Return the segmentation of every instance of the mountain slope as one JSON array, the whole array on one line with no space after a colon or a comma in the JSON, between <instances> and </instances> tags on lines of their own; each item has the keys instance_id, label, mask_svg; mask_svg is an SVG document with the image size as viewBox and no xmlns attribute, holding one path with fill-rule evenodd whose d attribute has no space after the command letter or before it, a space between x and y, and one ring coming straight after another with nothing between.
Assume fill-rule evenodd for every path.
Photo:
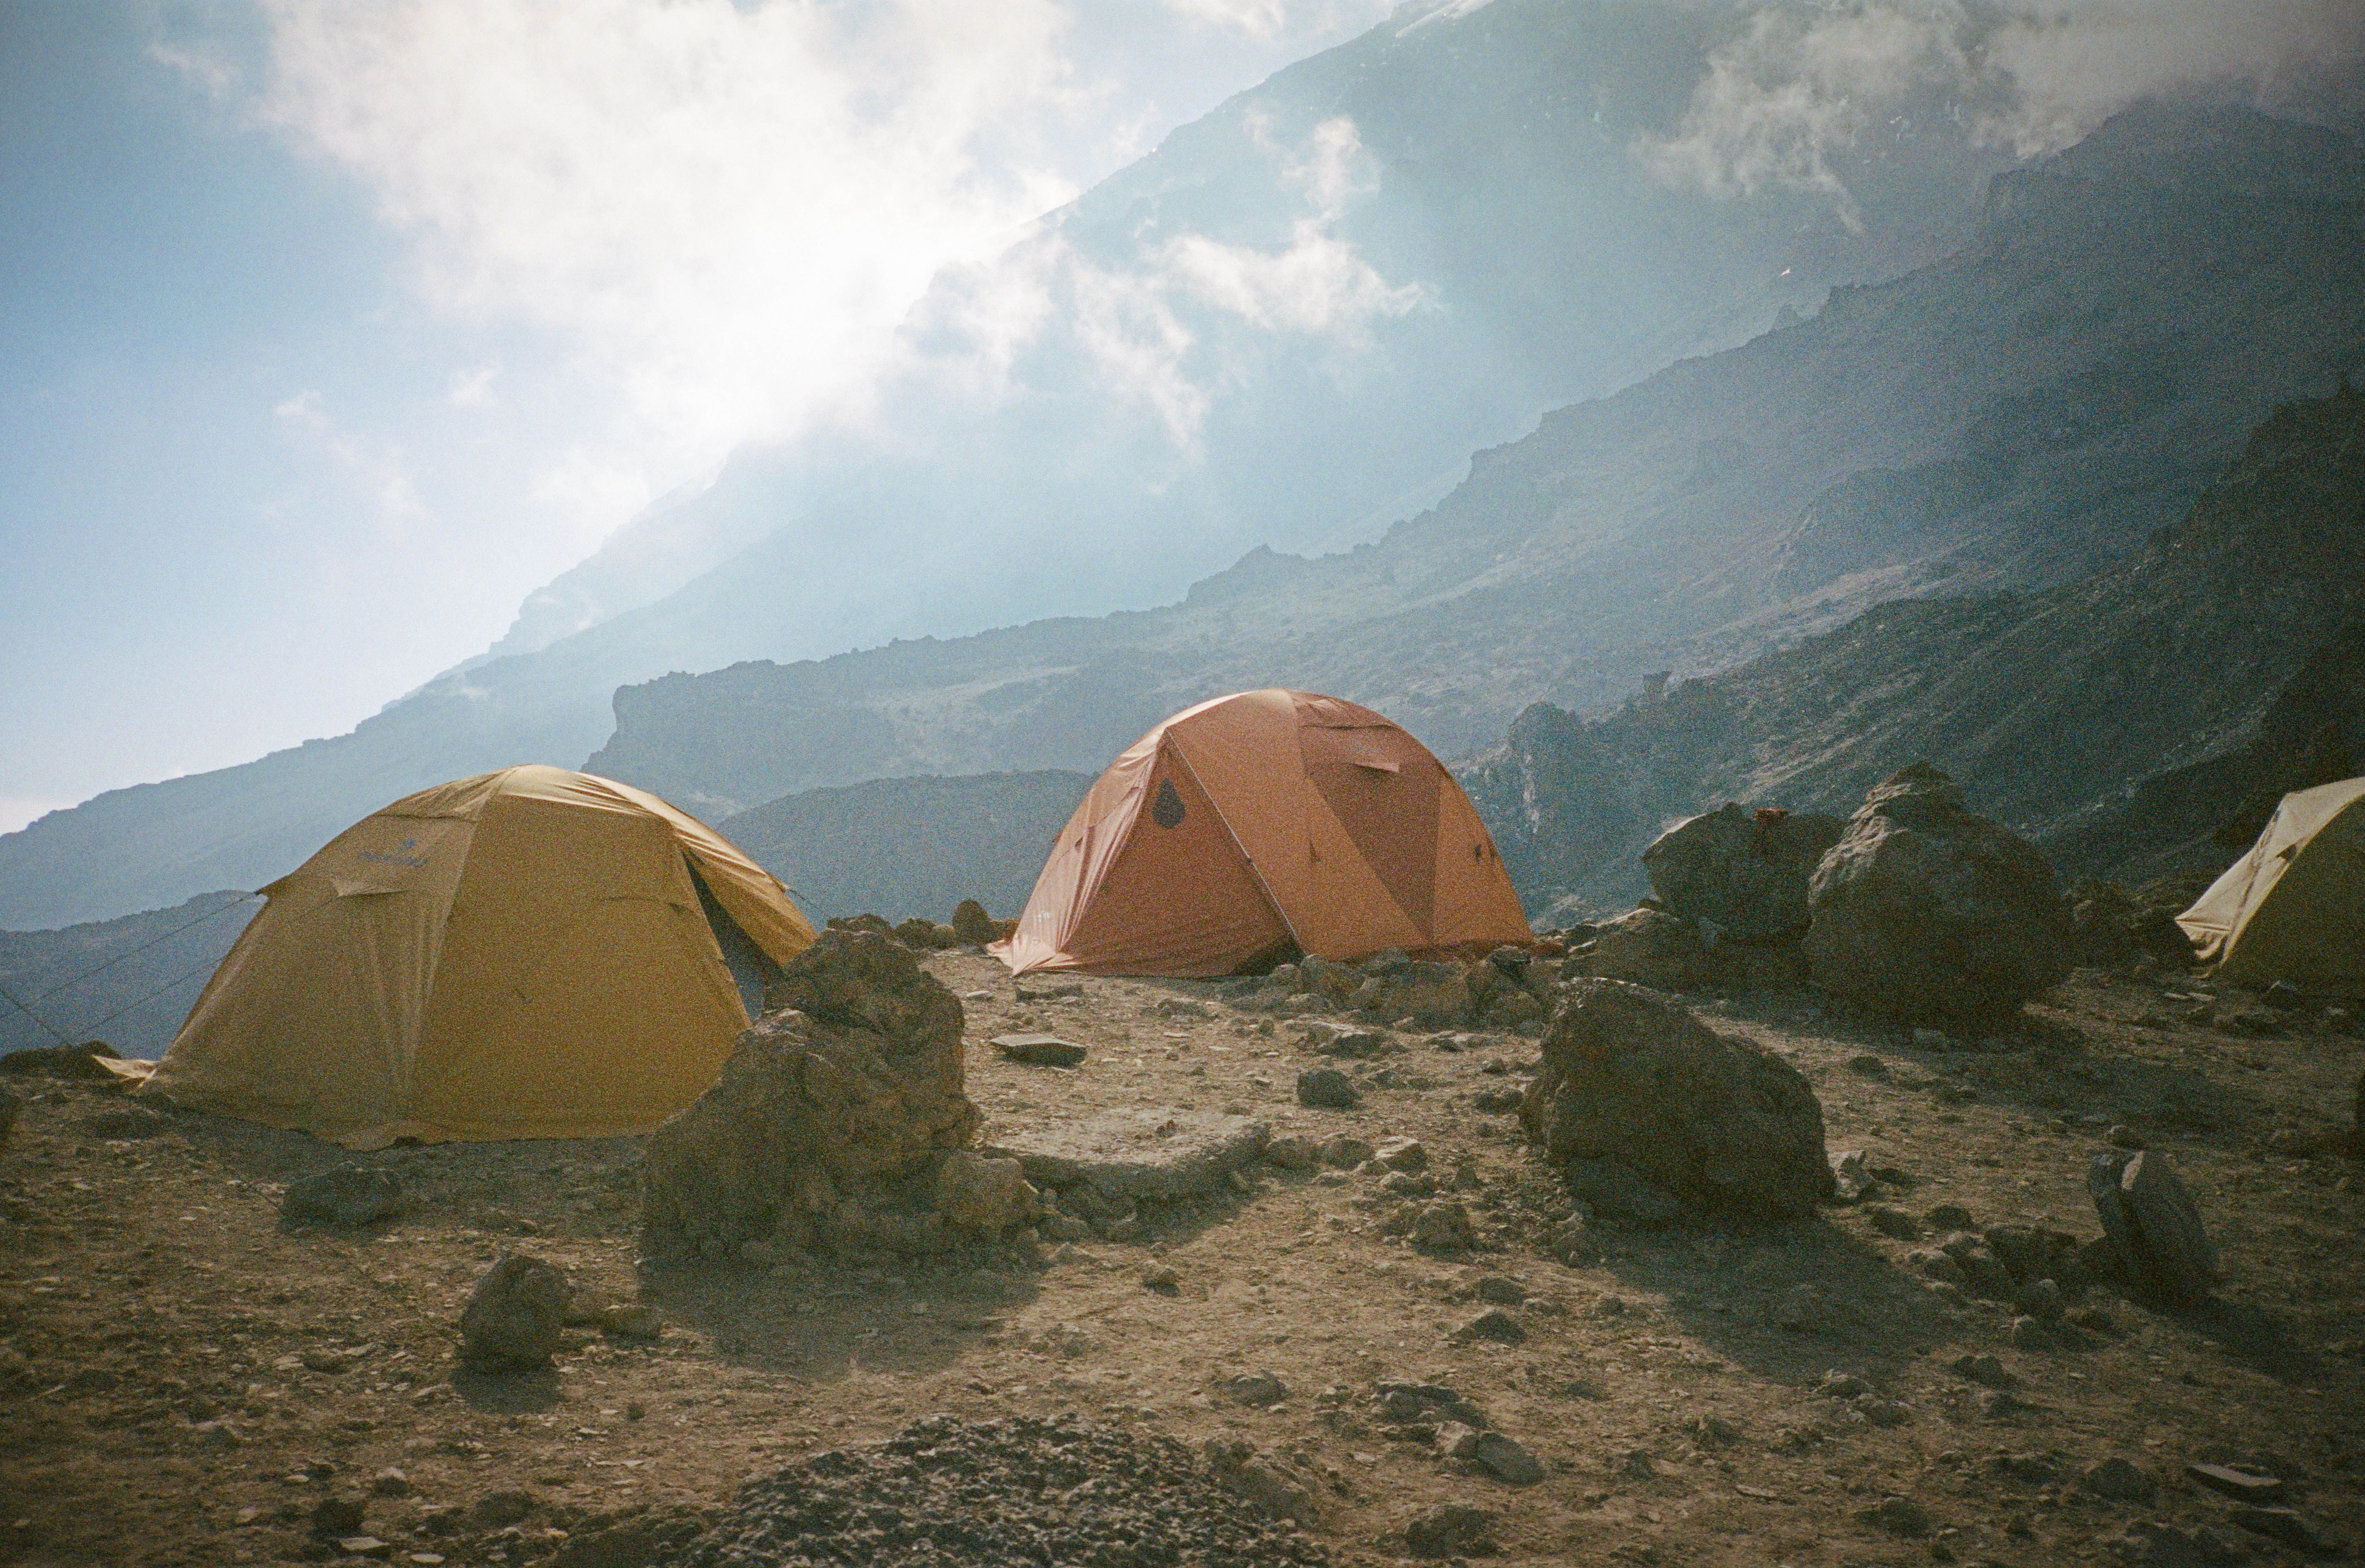
<instances>
[{"instance_id":1,"label":"mountain slope","mask_svg":"<svg viewBox=\"0 0 2365 1568\"><path fill-rule=\"evenodd\" d=\"M1908 762L1926 758L1957 778L1977 807L2038 840L2068 871L2131 877L2217 868L2240 850L2280 793L2351 773L2365 759L2365 397L2344 384L2333 397L2278 408L2181 521L2118 566L2044 593L1887 604L1829 634L1590 721L1542 704L1519 716L1506 745L1463 772L1531 908L1567 895L1594 907L1620 904L1643 889L1638 852L1671 821L1729 801L1848 812L1872 782Z\"/></svg>"},{"instance_id":2,"label":"mountain slope","mask_svg":"<svg viewBox=\"0 0 2365 1568\"><path fill-rule=\"evenodd\" d=\"M1716 356L1686 362L1614 397L1553 412L1525 440L1478 454L1467 480L1438 507L1352 552L1312 560L1257 551L1164 610L1062 621L783 666L758 662L623 689L598 769L712 806L872 775L1050 766L1089 770L1168 711L1223 690L1274 684L1335 691L1389 711L1441 753L1488 744L1530 701L1594 705L1635 689L1653 669L1702 674L1843 622L1872 602L1903 594L2045 588L2083 577L2180 515L2275 399L2322 388L2339 366L2365 366L2365 178L2355 142L2244 113L2151 110L2121 118L2068 157L1996 179L1976 246L1890 285L1837 291L1821 313Z\"/></svg>"},{"instance_id":3,"label":"mountain slope","mask_svg":"<svg viewBox=\"0 0 2365 1568\"><path fill-rule=\"evenodd\" d=\"M83 920L276 876L337 827L416 785L524 759L574 764L611 734L610 697L618 685L753 658L802 659L900 637L1158 601L1255 544L1316 551L1370 537L1452 487L1473 449L1514 436L1547 408L1611 390L1684 354L1735 344L1839 282L1893 275L1958 243L1998 154L1977 148L1937 94L1918 95L1836 156L1859 222L1849 228L1822 194L1775 188L1736 202L1656 182L1636 150L1677 129L1710 53L1765 7L1755 0L1500 0L1475 9L1421 7L1242 94L1039 226L991 265L947 274L908 324L904 375L861 428L737 458L708 491L670 500L532 599L503 643L345 735L214 774L107 795L0 840L0 924ZM716 793L734 805L862 775L839 770ZM682 585L684 568L754 537L723 566ZM1044 766L1049 756L934 770Z\"/></svg>"}]
</instances>

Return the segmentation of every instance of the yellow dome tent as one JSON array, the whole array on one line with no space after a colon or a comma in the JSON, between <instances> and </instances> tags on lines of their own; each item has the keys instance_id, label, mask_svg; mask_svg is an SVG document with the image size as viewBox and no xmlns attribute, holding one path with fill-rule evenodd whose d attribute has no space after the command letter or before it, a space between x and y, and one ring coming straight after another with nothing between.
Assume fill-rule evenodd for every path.
<instances>
[{"instance_id":1,"label":"yellow dome tent","mask_svg":"<svg viewBox=\"0 0 2365 1568\"><path fill-rule=\"evenodd\" d=\"M709 828L651 795L600 778L535 765L439 785L395 802L346 830L294 872L263 890L269 901L226 958L140 1092L193 1108L304 1131L364 1148L403 1137L429 1140L610 1136L647 1130L711 1085L748 1016L732 966L759 973L809 946L815 934L776 880Z\"/></svg>"},{"instance_id":2,"label":"yellow dome tent","mask_svg":"<svg viewBox=\"0 0 2365 1568\"><path fill-rule=\"evenodd\" d=\"M1185 977L1226 974L1297 950L1343 961L1393 947L1419 950L1529 942L1532 935L1487 831L1461 787L1420 742L1378 712L1332 697L1268 689L1214 700L1166 719L1119 756L1097 780L1056 842L1011 938L990 948L1017 974L1049 969Z\"/></svg>"},{"instance_id":3,"label":"yellow dome tent","mask_svg":"<svg viewBox=\"0 0 2365 1568\"><path fill-rule=\"evenodd\" d=\"M2286 794L2252 847L2214 882L2177 921L2217 977L2236 983L2261 987L2284 980L2308 992L2365 995L2365 777Z\"/></svg>"}]
</instances>

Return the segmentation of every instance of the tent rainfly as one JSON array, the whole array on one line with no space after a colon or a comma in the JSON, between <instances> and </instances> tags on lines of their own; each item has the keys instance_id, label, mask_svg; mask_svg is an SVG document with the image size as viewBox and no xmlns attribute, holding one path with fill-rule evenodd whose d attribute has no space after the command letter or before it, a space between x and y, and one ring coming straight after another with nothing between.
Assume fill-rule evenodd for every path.
<instances>
[{"instance_id":1,"label":"tent rainfly","mask_svg":"<svg viewBox=\"0 0 2365 1568\"><path fill-rule=\"evenodd\" d=\"M2365 995L2365 777L2285 794L2252 847L2220 877L2177 921L2218 978L2260 988L2283 980L2308 992Z\"/></svg>"},{"instance_id":2,"label":"tent rainfly","mask_svg":"<svg viewBox=\"0 0 2365 1568\"><path fill-rule=\"evenodd\" d=\"M709 1086L749 1017L743 995L815 937L779 884L712 830L650 794L594 776L532 765L443 784L400 800L348 828L294 872L263 890L269 900L219 967L139 1093L370 1148L404 1137L432 1140L610 1136L647 1130Z\"/></svg>"},{"instance_id":3,"label":"tent rainfly","mask_svg":"<svg viewBox=\"0 0 2365 1568\"><path fill-rule=\"evenodd\" d=\"M1120 756L1098 779L1058 838L1012 937L992 949L1016 973L1057 969L1187 977L1229 974L1299 951L1345 960L1396 946L1409 950L1527 942L1532 935L1489 835L1464 792L1424 745L1380 713L1337 699L1281 689L1219 697L1165 720Z\"/></svg>"}]
</instances>

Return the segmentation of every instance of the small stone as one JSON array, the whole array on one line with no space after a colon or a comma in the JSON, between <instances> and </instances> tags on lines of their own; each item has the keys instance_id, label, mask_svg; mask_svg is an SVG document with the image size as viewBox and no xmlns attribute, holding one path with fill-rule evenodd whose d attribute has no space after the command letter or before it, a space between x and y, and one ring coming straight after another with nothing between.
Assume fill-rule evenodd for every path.
<instances>
[{"instance_id":1,"label":"small stone","mask_svg":"<svg viewBox=\"0 0 2365 1568\"><path fill-rule=\"evenodd\" d=\"M1475 1228L1464 1205L1456 1200L1429 1204L1420 1213L1414 1225L1412 1236L1415 1246L1432 1251L1464 1251L1476 1248L1479 1240Z\"/></svg>"},{"instance_id":2,"label":"small stone","mask_svg":"<svg viewBox=\"0 0 2365 1568\"><path fill-rule=\"evenodd\" d=\"M1071 1069L1082 1065L1088 1054L1084 1046L1043 1034L1011 1034L992 1037L990 1043L1003 1058L1014 1063Z\"/></svg>"},{"instance_id":3,"label":"small stone","mask_svg":"<svg viewBox=\"0 0 2365 1568\"><path fill-rule=\"evenodd\" d=\"M1849 1070L1866 1076L1882 1077L1888 1075L1889 1070L1886 1060L1876 1055L1866 1053L1851 1057L1845 1064Z\"/></svg>"},{"instance_id":4,"label":"small stone","mask_svg":"<svg viewBox=\"0 0 2365 1568\"><path fill-rule=\"evenodd\" d=\"M2286 1485L2280 1478L2239 1467L2191 1462L2185 1466L2185 1473L2201 1485L2226 1495L2252 1502L2266 1502L2282 1497Z\"/></svg>"},{"instance_id":5,"label":"small stone","mask_svg":"<svg viewBox=\"0 0 2365 1568\"><path fill-rule=\"evenodd\" d=\"M1272 1138L1266 1146L1265 1158L1269 1163L1281 1170L1300 1170L1313 1168L1320 1161L1320 1148L1314 1140L1304 1136L1289 1135Z\"/></svg>"},{"instance_id":6,"label":"small stone","mask_svg":"<svg viewBox=\"0 0 2365 1568\"><path fill-rule=\"evenodd\" d=\"M1858 1510L1855 1516L1859 1521L1897 1536L1911 1539L1923 1538L1931 1533L1933 1522L1927 1509L1917 1502L1904 1496L1890 1496Z\"/></svg>"},{"instance_id":7,"label":"small stone","mask_svg":"<svg viewBox=\"0 0 2365 1568\"><path fill-rule=\"evenodd\" d=\"M1473 1317L1454 1330L1452 1338L1464 1342L1482 1339L1508 1344L1521 1343L1528 1338L1525 1328L1512 1314L1500 1307L1494 1307Z\"/></svg>"},{"instance_id":8,"label":"small stone","mask_svg":"<svg viewBox=\"0 0 2365 1568\"><path fill-rule=\"evenodd\" d=\"M1426 1511L1407 1523L1405 1533L1407 1548L1415 1557L1429 1559L1492 1555L1497 1550L1491 1535L1496 1518L1488 1510L1467 1505L1449 1504Z\"/></svg>"},{"instance_id":9,"label":"small stone","mask_svg":"<svg viewBox=\"0 0 2365 1568\"><path fill-rule=\"evenodd\" d=\"M936 1206L947 1225L980 1236L999 1236L1033 1219L1041 1207L1035 1191L1026 1182L1023 1164L1018 1159L991 1158L967 1150L948 1151L939 1168L936 1188Z\"/></svg>"},{"instance_id":10,"label":"small stone","mask_svg":"<svg viewBox=\"0 0 2365 1568\"><path fill-rule=\"evenodd\" d=\"M2060 1287L2050 1278L2040 1278L2023 1283L2015 1299L2016 1305L2028 1316L2048 1324L2058 1322L2065 1313Z\"/></svg>"},{"instance_id":11,"label":"small stone","mask_svg":"<svg viewBox=\"0 0 2365 1568\"><path fill-rule=\"evenodd\" d=\"M632 1304L612 1304L601 1309L598 1325L608 1333L624 1338L653 1339L659 1338L664 1332L663 1316L656 1306L635 1303Z\"/></svg>"},{"instance_id":12,"label":"small stone","mask_svg":"<svg viewBox=\"0 0 2365 1568\"><path fill-rule=\"evenodd\" d=\"M281 1213L285 1219L326 1223L348 1226L360 1226L400 1215L407 1206L407 1193L399 1174L387 1169L348 1164L291 1181L282 1197Z\"/></svg>"},{"instance_id":13,"label":"small stone","mask_svg":"<svg viewBox=\"0 0 2365 1568\"><path fill-rule=\"evenodd\" d=\"M1433 1444L1440 1457L1451 1460L1463 1460L1475 1457L1480 1439L1479 1430L1461 1421L1448 1420L1438 1424Z\"/></svg>"},{"instance_id":14,"label":"small stone","mask_svg":"<svg viewBox=\"0 0 2365 1568\"><path fill-rule=\"evenodd\" d=\"M1373 1157L1391 1170L1409 1173L1418 1173L1427 1169L1429 1158L1425 1146L1417 1139L1407 1137L1394 1137L1384 1140L1377 1148Z\"/></svg>"},{"instance_id":15,"label":"small stone","mask_svg":"<svg viewBox=\"0 0 2365 1568\"><path fill-rule=\"evenodd\" d=\"M339 1539L336 1543L339 1550L350 1555L372 1559L390 1558L393 1549L390 1543L371 1536L356 1535Z\"/></svg>"},{"instance_id":16,"label":"small stone","mask_svg":"<svg viewBox=\"0 0 2365 1568\"><path fill-rule=\"evenodd\" d=\"M330 1374L342 1373L350 1369L353 1361L346 1352L324 1347L312 1347L301 1351L300 1360L305 1368L313 1372Z\"/></svg>"},{"instance_id":17,"label":"small stone","mask_svg":"<svg viewBox=\"0 0 2365 1568\"><path fill-rule=\"evenodd\" d=\"M241 1446L244 1440L235 1428L227 1420L217 1417L195 1423L191 1428L192 1435L201 1446L210 1448L229 1448Z\"/></svg>"},{"instance_id":18,"label":"small stone","mask_svg":"<svg viewBox=\"0 0 2365 1568\"><path fill-rule=\"evenodd\" d=\"M398 1468L389 1467L380 1470L373 1478L371 1488L372 1495L381 1496L406 1496L411 1489L407 1475Z\"/></svg>"},{"instance_id":19,"label":"small stone","mask_svg":"<svg viewBox=\"0 0 2365 1568\"><path fill-rule=\"evenodd\" d=\"M2045 1324L2033 1316L2022 1316L2012 1319L2007 1331L2008 1340L2017 1349L2043 1349L2051 1347L2055 1342L2055 1336Z\"/></svg>"},{"instance_id":20,"label":"small stone","mask_svg":"<svg viewBox=\"0 0 2365 1568\"><path fill-rule=\"evenodd\" d=\"M2079 1485L2081 1490L2110 1500L2148 1504L2156 1497L2158 1488L2157 1480L2149 1472L2123 1457L2113 1456L2090 1466L2079 1477Z\"/></svg>"},{"instance_id":21,"label":"small stone","mask_svg":"<svg viewBox=\"0 0 2365 1568\"><path fill-rule=\"evenodd\" d=\"M1345 1073L1336 1069L1317 1068L1299 1073L1296 1083L1296 1095L1300 1103L1310 1108L1351 1109L1360 1103L1361 1094Z\"/></svg>"},{"instance_id":22,"label":"small stone","mask_svg":"<svg viewBox=\"0 0 2365 1568\"><path fill-rule=\"evenodd\" d=\"M1866 1204L1861 1210L1871 1227L1881 1234L1900 1240L1918 1239L1922 1234L1922 1226L1913 1216L1899 1209L1884 1204Z\"/></svg>"},{"instance_id":23,"label":"small stone","mask_svg":"<svg viewBox=\"0 0 2365 1568\"><path fill-rule=\"evenodd\" d=\"M360 1497L331 1494L319 1498L311 1511L311 1532L319 1538L331 1539L357 1534L364 1520L364 1504Z\"/></svg>"},{"instance_id":24,"label":"small stone","mask_svg":"<svg viewBox=\"0 0 2365 1568\"><path fill-rule=\"evenodd\" d=\"M1969 1211L1962 1205L1955 1204L1944 1204L1933 1207L1925 1212L1924 1218L1933 1229L1943 1232L1968 1232L1977 1227Z\"/></svg>"},{"instance_id":25,"label":"small stone","mask_svg":"<svg viewBox=\"0 0 2365 1568\"><path fill-rule=\"evenodd\" d=\"M2115 1148L2140 1152L2146 1148L2146 1140L2125 1125L2113 1125L2105 1134L2105 1141Z\"/></svg>"},{"instance_id":26,"label":"small stone","mask_svg":"<svg viewBox=\"0 0 2365 1568\"><path fill-rule=\"evenodd\" d=\"M1474 1282L1474 1293L1479 1300L1497 1305L1515 1305L1524 1301L1528 1294L1524 1286L1515 1280L1501 1276L1485 1276Z\"/></svg>"},{"instance_id":27,"label":"small stone","mask_svg":"<svg viewBox=\"0 0 2365 1568\"><path fill-rule=\"evenodd\" d=\"M1155 1292L1172 1293L1179 1290L1180 1275L1172 1266L1160 1262L1152 1262L1144 1267L1140 1274L1140 1282L1143 1287Z\"/></svg>"},{"instance_id":28,"label":"small stone","mask_svg":"<svg viewBox=\"0 0 2365 1568\"><path fill-rule=\"evenodd\" d=\"M1373 1159L1374 1150L1368 1142L1347 1135L1336 1135L1323 1141L1319 1148L1319 1156L1324 1163L1336 1169L1351 1170Z\"/></svg>"},{"instance_id":29,"label":"small stone","mask_svg":"<svg viewBox=\"0 0 2365 1568\"><path fill-rule=\"evenodd\" d=\"M1868 1396L1855 1401L1855 1408L1871 1425L1877 1428L1890 1428L1909 1423L1911 1417L1911 1407L1901 1403Z\"/></svg>"},{"instance_id":30,"label":"small stone","mask_svg":"<svg viewBox=\"0 0 2365 1568\"><path fill-rule=\"evenodd\" d=\"M501 1257L476 1284L462 1315L462 1361L485 1372L548 1366L561 1341L565 1316L571 1293L564 1271L543 1260L518 1253Z\"/></svg>"},{"instance_id":31,"label":"small stone","mask_svg":"<svg viewBox=\"0 0 2365 1568\"><path fill-rule=\"evenodd\" d=\"M1226 1381L1222 1387L1227 1395L1242 1404L1258 1406L1266 1406L1280 1403L1287 1397L1288 1390L1283 1381L1272 1372L1261 1372L1239 1375Z\"/></svg>"},{"instance_id":32,"label":"small stone","mask_svg":"<svg viewBox=\"0 0 2365 1568\"><path fill-rule=\"evenodd\" d=\"M2131 1526L2123 1537L2108 1544L2126 1568L2210 1568L2247 1561L2248 1553L2233 1549L2204 1526L2189 1535L2172 1526L2148 1521Z\"/></svg>"},{"instance_id":33,"label":"small stone","mask_svg":"<svg viewBox=\"0 0 2365 1568\"><path fill-rule=\"evenodd\" d=\"M1968 1285L1968 1277L1955 1259L1943 1250L1935 1249L1917 1249L1908 1253L1908 1260L1926 1278L1959 1288Z\"/></svg>"},{"instance_id":34,"label":"small stone","mask_svg":"<svg viewBox=\"0 0 2365 1568\"><path fill-rule=\"evenodd\" d=\"M1545 1473L1542 1464L1518 1441L1499 1432L1487 1432L1478 1435L1471 1456L1485 1470L1508 1485L1527 1485L1541 1481Z\"/></svg>"},{"instance_id":35,"label":"small stone","mask_svg":"<svg viewBox=\"0 0 2365 1568\"><path fill-rule=\"evenodd\" d=\"M1949 1370L1967 1380L1993 1388L2007 1388L2018 1380L1992 1355L1964 1354L1956 1358L1949 1365Z\"/></svg>"}]
</instances>

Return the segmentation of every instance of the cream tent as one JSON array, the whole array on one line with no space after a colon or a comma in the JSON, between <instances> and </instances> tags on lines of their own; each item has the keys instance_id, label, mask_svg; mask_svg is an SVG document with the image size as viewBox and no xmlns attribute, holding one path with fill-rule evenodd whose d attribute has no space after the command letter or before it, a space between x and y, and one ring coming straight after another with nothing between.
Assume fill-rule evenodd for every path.
<instances>
[{"instance_id":1,"label":"cream tent","mask_svg":"<svg viewBox=\"0 0 2365 1568\"><path fill-rule=\"evenodd\" d=\"M408 1137L427 1140L604 1136L645 1130L708 1087L748 1018L726 951L756 969L784 961L811 944L815 934L776 880L710 829L651 795L606 779L548 767L521 767L432 787L360 821L264 892L269 899L215 974L140 1093L368 1148Z\"/></svg>"},{"instance_id":2,"label":"cream tent","mask_svg":"<svg viewBox=\"0 0 2365 1568\"><path fill-rule=\"evenodd\" d=\"M2365 995L2365 777L2286 794L2251 849L2223 874L2177 921L2219 978L2260 987L2284 980L2307 991Z\"/></svg>"},{"instance_id":3,"label":"cream tent","mask_svg":"<svg viewBox=\"0 0 2365 1568\"><path fill-rule=\"evenodd\" d=\"M1057 840L1013 936L993 949L1017 973L1052 969L1189 977L1230 973L1291 950L1350 960L1394 946L1411 950L1528 941L1531 935L1488 834L1462 789L1419 742L1379 713L1339 699L1270 689L1217 699L1167 719L1119 756L1096 782Z\"/></svg>"}]
</instances>

